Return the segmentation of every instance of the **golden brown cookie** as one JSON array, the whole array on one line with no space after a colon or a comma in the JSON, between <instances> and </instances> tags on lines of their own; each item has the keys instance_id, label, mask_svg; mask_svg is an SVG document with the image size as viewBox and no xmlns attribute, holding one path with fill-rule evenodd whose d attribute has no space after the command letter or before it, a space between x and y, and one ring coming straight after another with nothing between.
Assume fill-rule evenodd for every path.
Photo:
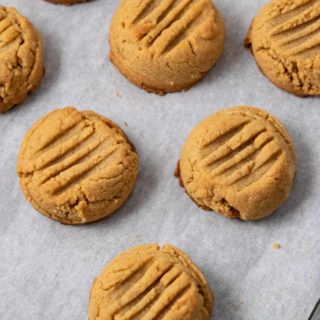
<instances>
[{"instance_id":1,"label":"golden brown cookie","mask_svg":"<svg viewBox=\"0 0 320 320\"><path fill-rule=\"evenodd\" d=\"M273 0L262 8L254 19L246 41L247 46L251 47L257 63L262 72L277 86L287 91L300 96L316 96L320 95L320 0Z\"/></svg>"},{"instance_id":2,"label":"golden brown cookie","mask_svg":"<svg viewBox=\"0 0 320 320\"><path fill-rule=\"evenodd\" d=\"M57 4L71 5L74 4L83 3L88 1L90 0L45 0L45 1Z\"/></svg>"},{"instance_id":3,"label":"golden brown cookie","mask_svg":"<svg viewBox=\"0 0 320 320\"><path fill-rule=\"evenodd\" d=\"M0 5L0 112L4 112L18 104L22 103L27 97L27 95L37 89L40 84L44 73L43 58L43 48L41 39L31 22L21 15L14 9Z\"/></svg>"},{"instance_id":4,"label":"golden brown cookie","mask_svg":"<svg viewBox=\"0 0 320 320\"><path fill-rule=\"evenodd\" d=\"M216 63L222 52L224 43L224 25L222 17L210 0L122 0L120 5L112 20L110 31L110 59L126 78L136 85L148 91L162 94L168 92L178 91L189 88L201 79Z\"/></svg>"},{"instance_id":5,"label":"golden brown cookie","mask_svg":"<svg viewBox=\"0 0 320 320\"><path fill-rule=\"evenodd\" d=\"M172 320L209 320L212 309L213 298L205 277L187 255L180 250L170 245L166 245L162 248L157 245L143 245L131 249L121 254L108 264L92 285L89 306L89 320L130 319L149 320L153 319Z\"/></svg>"},{"instance_id":6,"label":"golden brown cookie","mask_svg":"<svg viewBox=\"0 0 320 320\"><path fill-rule=\"evenodd\" d=\"M119 127L111 121L91 111L85 111L81 112L72 107L68 107L51 112L34 124L27 134L22 143L19 155L17 169L22 189L28 201L40 212L46 216L66 224L83 224L101 219L111 214L121 207L133 190L137 176L138 158L133 146Z\"/></svg>"},{"instance_id":7,"label":"golden brown cookie","mask_svg":"<svg viewBox=\"0 0 320 320\"><path fill-rule=\"evenodd\" d=\"M291 188L295 172L295 153L292 141L286 130L278 120L268 113L260 109L244 106L240 106L216 112L204 120L194 128L183 147L176 174L180 177L181 184L189 195L199 206L209 210L213 210L231 218L239 218L245 220L254 220L263 218L269 215L287 199Z\"/></svg>"}]
</instances>

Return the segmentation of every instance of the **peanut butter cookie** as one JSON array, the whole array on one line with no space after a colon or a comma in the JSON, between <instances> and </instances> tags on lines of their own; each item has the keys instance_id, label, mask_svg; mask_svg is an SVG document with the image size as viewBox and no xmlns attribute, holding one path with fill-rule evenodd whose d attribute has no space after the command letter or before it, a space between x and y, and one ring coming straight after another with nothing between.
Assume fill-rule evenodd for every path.
<instances>
[{"instance_id":1,"label":"peanut butter cookie","mask_svg":"<svg viewBox=\"0 0 320 320\"><path fill-rule=\"evenodd\" d=\"M277 86L287 91L300 96L320 96L320 0L273 0L262 8L254 19L246 40L247 47L251 47L257 63L262 72Z\"/></svg>"},{"instance_id":2,"label":"peanut butter cookie","mask_svg":"<svg viewBox=\"0 0 320 320\"><path fill-rule=\"evenodd\" d=\"M108 264L93 284L90 297L89 308L89 320L128 319L138 319L149 320L153 319L174 320L208 320L212 311L213 297L206 280L201 272L185 253L170 245L165 245L162 249L157 245L143 245L131 249L121 254Z\"/></svg>"},{"instance_id":3,"label":"peanut butter cookie","mask_svg":"<svg viewBox=\"0 0 320 320\"><path fill-rule=\"evenodd\" d=\"M81 112L72 107L68 107L51 112L32 126L22 143L18 159L17 169L22 189L27 199L39 212L48 217L66 224L82 224L101 219L111 214L122 206L134 188L137 176L138 158L133 146L119 127L111 121L91 111L85 111Z\"/></svg>"},{"instance_id":4,"label":"peanut butter cookie","mask_svg":"<svg viewBox=\"0 0 320 320\"><path fill-rule=\"evenodd\" d=\"M18 13L15 9L6 7L0 5L0 112L4 112L24 101L29 93L37 89L41 82L44 73L43 58L43 49L42 42L39 35L30 21Z\"/></svg>"},{"instance_id":5,"label":"peanut butter cookie","mask_svg":"<svg viewBox=\"0 0 320 320\"><path fill-rule=\"evenodd\" d=\"M283 125L267 112L253 107L239 106L218 112L208 117L193 129L182 150L176 173L189 196L202 208L216 211L230 218L239 218L245 220L256 220L268 216L286 200L290 192L295 172L295 153L292 141Z\"/></svg>"},{"instance_id":6,"label":"peanut butter cookie","mask_svg":"<svg viewBox=\"0 0 320 320\"><path fill-rule=\"evenodd\" d=\"M110 31L110 59L126 78L136 85L148 91L163 94L167 92L179 91L190 87L200 80L216 63L223 50L224 38L224 25L222 17L210 0L122 0L120 5L112 20Z\"/></svg>"}]
</instances>

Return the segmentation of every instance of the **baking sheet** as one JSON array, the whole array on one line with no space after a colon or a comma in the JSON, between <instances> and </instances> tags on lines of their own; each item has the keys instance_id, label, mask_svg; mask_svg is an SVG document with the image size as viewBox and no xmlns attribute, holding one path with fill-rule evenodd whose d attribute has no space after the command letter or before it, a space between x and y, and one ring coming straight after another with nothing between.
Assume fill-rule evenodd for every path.
<instances>
[{"instance_id":1,"label":"baking sheet","mask_svg":"<svg viewBox=\"0 0 320 320\"><path fill-rule=\"evenodd\" d=\"M1 0L2 4L13 6L32 20L43 36L46 56L46 74L40 89L22 105L0 117L0 215L0 319L69 319L86 319L89 290L94 277L99 273L107 261L126 248L143 243L171 243L186 251L204 272L215 294L214 320L306 320L320 295L320 172L319 168L320 148L320 99L295 97L276 88L260 74L250 54L242 45L251 19L265 0L215 0L225 18L227 34L224 54L215 69L198 85L184 93L169 94L163 97L147 93L129 84L111 64L108 59L108 29L111 17L120 1L96 0L86 4L69 7L53 5L40 0ZM140 174L133 196L118 213L100 222L81 227L65 226L45 218L33 210L21 193L15 171L16 161L20 143L28 128L40 117L52 110L67 105L74 105L81 109L91 109L112 119L124 128L136 146L140 157ZM290 131L296 146L298 163L296 180L289 200L272 216L259 222L246 223L236 220L229 220L216 214L199 210L178 185L173 173L182 145L192 127L205 117L218 109L240 104L245 104L263 107L279 118ZM273 242L281 243L281 250L272 249Z\"/></svg>"}]
</instances>

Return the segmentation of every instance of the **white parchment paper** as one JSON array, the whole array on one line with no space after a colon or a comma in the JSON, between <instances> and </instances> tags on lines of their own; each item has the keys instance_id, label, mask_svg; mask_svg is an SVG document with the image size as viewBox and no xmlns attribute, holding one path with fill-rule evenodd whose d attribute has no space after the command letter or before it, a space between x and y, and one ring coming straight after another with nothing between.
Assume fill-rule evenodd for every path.
<instances>
[{"instance_id":1,"label":"white parchment paper","mask_svg":"<svg viewBox=\"0 0 320 320\"><path fill-rule=\"evenodd\" d=\"M217 320L306 320L320 295L320 169L320 98L299 98L286 93L275 87L259 72L251 55L242 45L251 19L265 0L216 0L216 4L225 18L227 35L224 54L215 69L200 83L187 92L166 95L162 97L144 92L127 82L108 60L108 30L111 18L119 2L112 0L95 0L90 3L68 7L50 4L40 0L2 0L1 4L13 6L32 21L43 36L46 56L46 74L40 89L22 105L0 117L0 320L86 319L89 291L93 280L108 261L121 251L138 244L156 242L161 244L169 242L186 251L204 272L215 294L216 300L213 318ZM140 174L134 194L118 213L100 222L80 227L66 226L42 217L24 200L15 171L16 161L21 140L34 122L53 109L73 104L80 109L91 109L112 119L123 127L136 146L140 157ZM274 215L262 221L247 223L236 220L229 220L217 214L200 210L181 189L173 175L181 147L192 127L205 117L219 109L240 104L246 104L265 108L281 120L289 130L295 142L298 161L297 174L290 198ZM271 246L275 241L282 245L278 251Z\"/></svg>"}]
</instances>

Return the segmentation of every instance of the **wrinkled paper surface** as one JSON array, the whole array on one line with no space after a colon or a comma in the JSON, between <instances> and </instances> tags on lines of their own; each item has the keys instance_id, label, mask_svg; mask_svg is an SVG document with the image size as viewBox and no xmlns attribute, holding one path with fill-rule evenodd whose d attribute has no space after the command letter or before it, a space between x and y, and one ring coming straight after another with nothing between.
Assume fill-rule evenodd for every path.
<instances>
[{"instance_id":1,"label":"wrinkled paper surface","mask_svg":"<svg viewBox=\"0 0 320 320\"><path fill-rule=\"evenodd\" d=\"M0 319L53 319L86 319L89 291L93 280L108 261L121 251L138 244L154 242L162 244L169 242L186 251L205 273L216 298L213 318L219 320L306 320L320 295L320 169L320 98L299 98L282 91L274 86L259 72L249 51L243 48L243 41L252 17L265 0L217 0L216 4L225 18L227 35L224 53L215 69L200 83L187 92L167 95L163 97L147 93L130 84L108 61L108 29L112 15L120 1L110 0L95 0L89 3L70 7L55 5L39 0L2 0L2 4L13 6L30 19L41 33L45 44L46 74L41 87L22 105L0 117L0 215ZM21 192L15 170L18 151L22 138L34 122L53 109L73 104L82 110L90 109L109 117L123 127L136 146L140 159L140 175L133 195L120 211L103 221L85 226L65 226L41 216L26 202ZM192 127L205 117L220 108L243 104L263 107L281 120L291 133L296 146L298 164L295 182L290 198L274 215L262 221L245 223L237 220L229 220L217 214L198 209L179 186L173 174L181 147ZM272 245L276 242L281 244L281 250L275 250Z\"/></svg>"}]
</instances>

